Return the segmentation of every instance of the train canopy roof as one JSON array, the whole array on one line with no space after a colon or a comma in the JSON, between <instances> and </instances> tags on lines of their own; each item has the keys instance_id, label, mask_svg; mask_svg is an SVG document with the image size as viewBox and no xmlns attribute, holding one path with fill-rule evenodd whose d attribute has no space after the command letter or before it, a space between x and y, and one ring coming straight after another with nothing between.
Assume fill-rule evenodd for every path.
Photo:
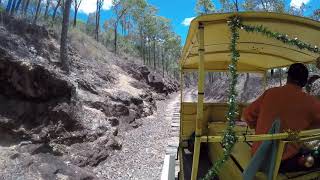
<instances>
[{"instance_id":1,"label":"train canopy roof","mask_svg":"<svg viewBox=\"0 0 320 180\"><path fill-rule=\"evenodd\" d=\"M191 22L188 34L180 61L181 68L185 71L192 71L198 69L199 56L198 52L199 44L198 32L200 23L204 25L204 47L205 51L204 60L204 67L206 71L227 71L230 63L231 51L230 53L231 33L227 21L232 17L236 15L240 17L243 24L258 26L262 25L273 32L277 32L288 35L291 38L297 38L302 41L311 45L320 47L320 22L302 17L284 14L265 12L244 12L240 13L230 13L203 15L196 18ZM288 66L293 63L300 62L305 64L314 62L320 55L316 53L306 50L302 50L294 46L288 45L278 40L267 37L259 33L249 33L243 30L239 29L240 37L238 41L237 48L240 53L240 58L238 62L238 71L243 72L264 72L270 69Z\"/></svg>"}]
</instances>

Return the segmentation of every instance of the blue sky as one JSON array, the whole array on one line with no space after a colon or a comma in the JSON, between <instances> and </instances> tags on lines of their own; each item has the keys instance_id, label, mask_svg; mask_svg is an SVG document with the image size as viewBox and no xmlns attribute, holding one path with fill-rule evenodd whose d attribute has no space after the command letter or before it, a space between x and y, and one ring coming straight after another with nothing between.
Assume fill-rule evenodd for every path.
<instances>
[{"instance_id":1,"label":"blue sky","mask_svg":"<svg viewBox=\"0 0 320 180\"><path fill-rule=\"evenodd\" d=\"M196 16L194 9L197 0L148 0L148 3L158 8L158 15L163 16L171 20L172 26L174 31L181 36L183 43L187 35L188 29L188 23L192 19L187 19ZM307 16L311 14L314 9L320 8L320 0L286 0L286 4L287 8L291 6L298 8L304 2L308 8L309 7L305 13ZM80 7L81 14L80 12L79 17L81 19L86 19L86 15L90 12L95 12L95 0L83 0L83 3ZM102 23L106 19L110 18L112 14L110 9L112 5L111 2L113 0L105 0L104 9L102 16ZM219 9L220 5L217 0L211 1L214 3L217 9Z\"/></svg>"}]
</instances>

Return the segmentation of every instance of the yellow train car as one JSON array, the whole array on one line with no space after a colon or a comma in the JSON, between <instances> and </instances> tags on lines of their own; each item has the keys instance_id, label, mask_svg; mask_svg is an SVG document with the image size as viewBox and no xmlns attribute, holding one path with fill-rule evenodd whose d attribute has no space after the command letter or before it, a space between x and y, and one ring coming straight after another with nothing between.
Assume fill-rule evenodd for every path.
<instances>
[{"instance_id":1,"label":"yellow train car","mask_svg":"<svg viewBox=\"0 0 320 180\"><path fill-rule=\"evenodd\" d=\"M315 63L320 56L320 22L305 18L284 14L260 12L245 12L239 13L210 14L197 17L191 23L180 61L182 78L186 72L198 72L198 93L197 102L183 102L183 85L181 91L181 97L179 155L180 168L179 179L200 179L207 171L223 154L222 141L222 134L225 130L227 125L226 114L228 110L228 103L204 103L204 80L205 72L228 72L231 61L231 43L232 34L230 28L230 22L237 18L235 26L239 35L235 46L240 55L236 65L236 72L248 72L261 73L265 78L267 70L283 67L287 67L294 63L298 62L306 64ZM292 179L299 180L320 178L320 171L286 173L282 174L278 172L285 145L294 141L301 141L320 140L320 129L308 130L300 132L293 139L289 132L274 134L265 134L255 135L254 130L249 130L245 127L236 125L234 129L238 140L234 147L229 159L225 162L218 176L220 180L241 180L243 171L247 167L251 158L250 147L250 142L258 141L275 140L279 142L272 180ZM262 173L256 173L256 179L267 179L266 175ZM246 104L238 104L240 114ZM194 147L189 151L190 141ZM277 32L272 34L269 32Z\"/></svg>"}]
</instances>

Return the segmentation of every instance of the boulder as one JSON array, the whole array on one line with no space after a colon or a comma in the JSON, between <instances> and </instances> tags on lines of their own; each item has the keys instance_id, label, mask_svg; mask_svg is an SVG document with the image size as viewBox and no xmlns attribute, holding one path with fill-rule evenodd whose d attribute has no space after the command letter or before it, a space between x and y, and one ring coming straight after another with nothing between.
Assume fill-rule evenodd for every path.
<instances>
[{"instance_id":1,"label":"boulder","mask_svg":"<svg viewBox=\"0 0 320 180\"><path fill-rule=\"evenodd\" d=\"M97 95L99 94L95 86L89 82L86 81L82 79L79 79L77 80L78 86L79 87L85 90Z\"/></svg>"},{"instance_id":2,"label":"boulder","mask_svg":"<svg viewBox=\"0 0 320 180\"><path fill-rule=\"evenodd\" d=\"M117 117L122 116L127 116L129 115L129 111L128 107L121 103L113 102L94 102L90 104L93 108L101 110L105 115L109 117L113 116Z\"/></svg>"}]
</instances>

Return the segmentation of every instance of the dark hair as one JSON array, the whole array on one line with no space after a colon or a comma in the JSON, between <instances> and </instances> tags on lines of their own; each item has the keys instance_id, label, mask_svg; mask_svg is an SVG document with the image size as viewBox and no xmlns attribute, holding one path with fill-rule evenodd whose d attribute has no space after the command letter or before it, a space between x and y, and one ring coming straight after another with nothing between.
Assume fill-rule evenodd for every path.
<instances>
[{"instance_id":1,"label":"dark hair","mask_svg":"<svg viewBox=\"0 0 320 180\"><path fill-rule=\"evenodd\" d=\"M297 85L301 87L304 87L306 84L308 80L308 77L309 73L307 68L304 64L300 63L295 63L290 66L288 72L288 81Z\"/></svg>"}]
</instances>

